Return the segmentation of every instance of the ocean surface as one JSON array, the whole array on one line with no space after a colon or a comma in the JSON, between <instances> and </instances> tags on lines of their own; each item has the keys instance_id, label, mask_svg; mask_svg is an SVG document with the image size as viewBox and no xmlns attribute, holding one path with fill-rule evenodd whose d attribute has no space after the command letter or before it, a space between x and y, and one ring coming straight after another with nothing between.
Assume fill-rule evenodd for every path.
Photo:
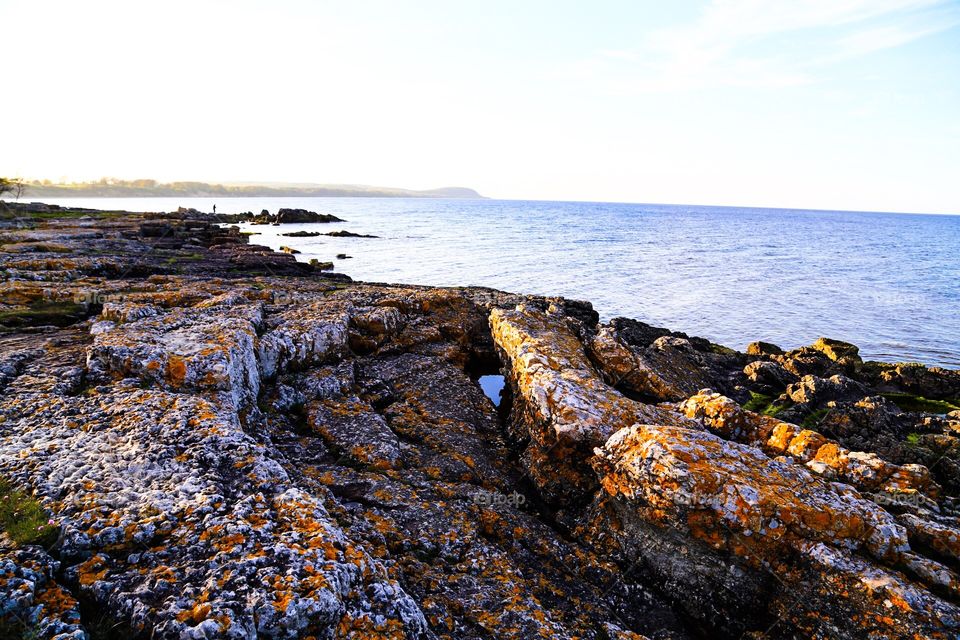
<instances>
[{"instance_id":1,"label":"ocean surface","mask_svg":"<svg viewBox=\"0 0 960 640\"><path fill-rule=\"evenodd\" d=\"M820 335L857 343L865 359L909 361L960 369L960 216L921 215L694 206L526 201L372 198L73 198L46 201L87 207L141 211L167 211L182 206L223 213L300 208L337 215L347 222L321 225L243 226L259 233L250 241L275 248L284 245L300 249L299 260L334 261L336 270L365 281L441 285L480 285L509 291L563 296L591 301L604 319L625 316L706 338L742 350L752 340L765 340L789 348L811 343ZM374 234L380 238L291 238L278 235L300 229ZM353 258L336 260L342 252Z\"/></svg>"}]
</instances>

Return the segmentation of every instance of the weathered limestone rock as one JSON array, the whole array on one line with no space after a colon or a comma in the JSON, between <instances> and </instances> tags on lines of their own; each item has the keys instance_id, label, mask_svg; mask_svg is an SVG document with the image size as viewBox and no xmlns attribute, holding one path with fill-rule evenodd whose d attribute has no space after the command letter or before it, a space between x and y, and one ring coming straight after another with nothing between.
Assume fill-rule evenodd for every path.
<instances>
[{"instance_id":1,"label":"weathered limestone rock","mask_svg":"<svg viewBox=\"0 0 960 640\"><path fill-rule=\"evenodd\" d=\"M312 365L320 364L343 353L347 349L350 305L345 305L341 302L316 302L303 306L298 306L282 313L268 323L269 330L260 338L257 348L257 355L264 378L273 378L282 371L299 369Z\"/></svg>"},{"instance_id":2,"label":"weathered limestone rock","mask_svg":"<svg viewBox=\"0 0 960 640\"><path fill-rule=\"evenodd\" d=\"M513 438L524 446L524 462L530 475L546 499L553 501L584 498L595 486L595 480L585 463L593 449L622 427L637 423L683 424L685 419L671 411L629 400L605 384L589 362L582 344L566 325L558 309L542 312L522 305L511 311L493 309L490 319L494 340L505 361L505 375L513 390L515 409L510 428Z\"/></svg>"},{"instance_id":3,"label":"weathered limestone rock","mask_svg":"<svg viewBox=\"0 0 960 640\"><path fill-rule=\"evenodd\" d=\"M686 527L694 538L716 543L720 538L729 552L741 546L763 558L777 553L778 547L798 539L810 539L852 549L863 548L879 559L892 558L907 548L906 533L889 514L847 488L820 480L798 465L773 460L751 447L723 440L717 436L680 427L634 426L618 432L598 452L596 464L603 488L609 495L633 501L650 522L663 517L670 525Z\"/></svg>"},{"instance_id":4,"label":"weathered limestone rock","mask_svg":"<svg viewBox=\"0 0 960 640\"><path fill-rule=\"evenodd\" d=\"M835 362L847 361L852 362L860 362L859 349L854 345L846 342L821 337L811 345L811 348L821 352Z\"/></svg>"},{"instance_id":5,"label":"weathered limestone rock","mask_svg":"<svg viewBox=\"0 0 960 640\"><path fill-rule=\"evenodd\" d=\"M845 401L858 399L867 395L867 390L865 386L843 375L835 375L828 378L820 378L810 375L806 375L798 382L788 386L785 392L786 397L794 403L807 405L812 408L817 408L823 406L832 401Z\"/></svg>"},{"instance_id":6,"label":"weathered limestone rock","mask_svg":"<svg viewBox=\"0 0 960 640\"><path fill-rule=\"evenodd\" d=\"M121 325L106 319L94 326L95 338L87 359L87 366L92 376L118 379L132 376L148 383L158 383L172 389L207 389L227 392L238 405L249 405L255 402L260 390L260 376L255 354L256 332L262 320L262 309L255 305L236 307L195 309L180 309L161 315L147 313L137 320L129 321L130 314L141 315L144 309L117 311L116 307L107 308L108 317L127 318Z\"/></svg>"},{"instance_id":7,"label":"weathered limestone rock","mask_svg":"<svg viewBox=\"0 0 960 640\"><path fill-rule=\"evenodd\" d=\"M3 628L13 639L14 633L21 634L23 638L37 637L58 640L85 640L86 636L80 622L79 602L54 579L60 564L40 549L29 547L24 549L0 549L0 619L17 621L6 624L13 628Z\"/></svg>"},{"instance_id":8,"label":"weathered limestone rock","mask_svg":"<svg viewBox=\"0 0 960 640\"><path fill-rule=\"evenodd\" d=\"M788 455L805 465L814 473L848 483L863 491L880 491L895 494L918 492L930 499L936 499L940 488L932 481L928 469L919 465L898 466L885 461L872 453L852 452L817 432L770 417L745 410L729 398L708 390L704 390L680 404L680 409L687 417L698 420L712 432L724 438L758 447L771 456Z\"/></svg>"},{"instance_id":9,"label":"weathered limestone rock","mask_svg":"<svg viewBox=\"0 0 960 640\"><path fill-rule=\"evenodd\" d=\"M840 366L821 351L808 347L801 348L789 351L782 355L770 355L771 360L779 363L788 371L798 377L809 375L825 377L842 371Z\"/></svg>"},{"instance_id":10,"label":"weathered limestone rock","mask_svg":"<svg viewBox=\"0 0 960 640\"><path fill-rule=\"evenodd\" d=\"M619 520L639 520L641 524L622 526L627 536L634 527L654 527L680 533L703 553L702 547L739 558L758 571L769 570L780 579L771 583L766 605L775 611L796 607L795 616L811 627L812 637L820 637L832 628L843 637L857 637L866 626L878 637L949 637L960 629L960 609L926 592L886 566L912 559L905 529L889 514L848 487L819 479L798 465L767 458L758 449L726 441L716 436L680 427L638 425L618 431L599 451L594 463L604 491L610 496ZM637 561L655 572L675 569L627 540L621 544L638 555ZM906 601L894 619L882 602L865 596L877 587ZM703 585L687 576L664 572L662 579L678 581L693 592L704 587L716 588L719 584ZM815 584L799 578L808 560L820 565ZM742 582L727 583L724 588L752 592L757 588L747 575ZM827 569L852 589L839 593L826 579ZM869 553L875 560L866 562L854 553L858 550ZM828 606L819 590L827 588L833 600ZM937 573L950 573L947 568L937 564ZM804 558L798 562L789 560L797 554Z\"/></svg>"},{"instance_id":11,"label":"weathered limestone rock","mask_svg":"<svg viewBox=\"0 0 960 640\"><path fill-rule=\"evenodd\" d=\"M306 407L308 424L328 443L335 454L351 460L356 464L369 465L381 468L391 468L399 466L401 453L399 440L387 425L383 418L368 408L357 397L331 401L319 400L311 403Z\"/></svg>"},{"instance_id":12,"label":"weathered limestone rock","mask_svg":"<svg viewBox=\"0 0 960 640\"><path fill-rule=\"evenodd\" d=\"M88 403L85 399L36 394L0 447L0 470L61 499L65 536L60 554L78 563L67 570L67 579L94 601L122 603L116 613L127 618L135 629L150 626L159 637L211 632L224 637L247 637L253 630L301 632L313 625L332 626L379 609L385 616L393 610L409 631L422 632L426 626L414 603L384 577L386 572L347 539L317 499L292 486L287 474L262 445L244 434L232 403L221 405L189 395L117 386ZM30 453L15 467L9 467L10 452ZM351 589L371 595L344 597ZM374 587L382 583L386 591L379 597ZM11 404L2 405L9 424Z\"/></svg>"},{"instance_id":13,"label":"weathered limestone rock","mask_svg":"<svg viewBox=\"0 0 960 640\"><path fill-rule=\"evenodd\" d=\"M683 334L667 334L654 337L662 331L644 325L641 329L620 319L607 326L601 327L587 345L591 359L600 370L608 384L653 401L674 401L682 399L705 387L720 388L734 394L741 383L744 358L738 354L715 345L701 338L691 338Z\"/></svg>"},{"instance_id":14,"label":"weathered limestone rock","mask_svg":"<svg viewBox=\"0 0 960 640\"><path fill-rule=\"evenodd\" d=\"M639 395L663 401L671 401L680 400L690 394L680 385L685 386L702 380L700 375L689 381L680 376L670 376L666 379L643 354L635 352L618 340L613 329L605 326L596 333L589 346L590 357L600 367L606 381L613 386L621 386ZM684 381L678 384L678 380Z\"/></svg>"},{"instance_id":15,"label":"weathered limestone rock","mask_svg":"<svg viewBox=\"0 0 960 640\"><path fill-rule=\"evenodd\" d=\"M749 381L753 384L753 388L764 395L778 395L790 384L797 381L797 377L788 371L779 364L771 361L757 360L744 367L743 372Z\"/></svg>"}]
</instances>

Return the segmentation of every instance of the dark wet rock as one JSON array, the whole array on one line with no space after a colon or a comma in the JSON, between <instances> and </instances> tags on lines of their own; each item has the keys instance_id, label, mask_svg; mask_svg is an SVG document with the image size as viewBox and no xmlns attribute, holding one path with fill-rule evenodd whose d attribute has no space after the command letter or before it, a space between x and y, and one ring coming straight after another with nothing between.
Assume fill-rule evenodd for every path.
<instances>
[{"instance_id":1,"label":"dark wet rock","mask_svg":"<svg viewBox=\"0 0 960 640\"><path fill-rule=\"evenodd\" d=\"M849 343L837 340L821 337L810 347L819 351L835 362L847 363L862 362L859 353L858 347Z\"/></svg>"},{"instance_id":2,"label":"dark wet rock","mask_svg":"<svg viewBox=\"0 0 960 640\"><path fill-rule=\"evenodd\" d=\"M324 235L320 232L314 231L306 231L303 230L299 231L279 234L286 237L314 237Z\"/></svg>"},{"instance_id":3,"label":"dark wet rock","mask_svg":"<svg viewBox=\"0 0 960 640\"><path fill-rule=\"evenodd\" d=\"M626 343L634 347L649 347L656 339L666 336L687 339L691 339L687 334L660 327L656 327L633 319L619 317L613 319L610 324L620 338ZM695 338L695 340L703 341L703 339Z\"/></svg>"},{"instance_id":4,"label":"dark wet rock","mask_svg":"<svg viewBox=\"0 0 960 640\"><path fill-rule=\"evenodd\" d=\"M895 405L881 396L867 396L856 400L838 403L831 407L820 422L820 428L832 434L846 444L855 448L870 448L879 452L886 452L904 439L913 425L913 421Z\"/></svg>"},{"instance_id":5,"label":"dark wet rock","mask_svg":"<svg viewBox=\"0 0 960 640\"><path fill-rule=\"evenodd\" d=\"M887 364L870 362L864 368L864 379L881 392L905 393L926 398L947 400L960 398L960 371L943 369L938 367L928 367L915 363Z\"/></svg>"},{"instance_id":6,"label":"dark wet rock","mask_svg":"<svg viewBox=\"0 0 960 640\"><path fill-rule=\"evenodd\" d=\"M794 375L801 377L808 375L823 377L842 372L841 368L823 352L809 347L801 347L801 348L789 351L782 355L771 355L771 359L780 364L788 371Z\"/></svg>"},{"instance_id":7,"label":"dark wet rock","mask_svg":"<svg viewBox=\"0 0 960 640\"><path fill-rule=\"evenodd\" d=\"M858 399L867 395L867 388L861 383L841 375L834 375L828 378L821 378L811 375L807 375L797 382L790 384L786 389L784 395L793 403L797 405L805 405L811 410L823 407L829 402L846 401Z\"/></svg>"},{"instance_id":8,"label":"dark wet rock","mask_svg":"<svg viewBox=\"0 0 960 640\"><path fill-rule=\"evenodd\" d=\"M746 350L747 355L762 356L783 355L784 351L778 346L772 343L760 341L756 341L748 344Z\"/></svg>"},{"instance_id":9,"label":"dark wet rock","mask_svg":"<svg viewBox=\"0 0 960 640\"><path fill-rule=\"evenodd\" d=\"M813 345L802 347L781 354L773 353L764 353L761 357L775 361L782 365L786 370L799 377L810 375L825 378L837 374L842 374L852 377L858 377L862 364L857 347L845 342L823 338L819 338Z\"/></svg>"},{"instance_id":10,"label":"dark wet rock","mask_svg":"<svg viewBox=\"0 0 960 640\"><path fill-rule=\"evenodd\" d=\"M278 224L299 223L318 223L343 222L343 220L331 214L322 214L301 209L297 209L281 208L276 215L274 222Z\"/></svg>"},{"instance_id":11,"label":"dark wet rock","mask_svg":"<svg viewBox=\"0 0 960 640\"><path fill-rule=\"evenodd\" d=\"M340 260L349 259L353 257L346 254L341 253L336 255L336 258Z\"/></svg>"},{"instance_id":12,"label":"dark wet rock","mask_svg":"<svg viewBox=\"0 0 960 640\"><path fill-rule=\"evenodd\" d=\"M705 387L719 388L732 395L744 397L745 376L742 369L746 360L743 356L702 339L665 335L654 338L653 334L659 332L644 325L640 327L631 323L615 323L596 332L588 346L590 356L603 373L608 383L648 399L658 401L675 401L688 396ZM649 338L653 338L646 347L640 346ZM617 326L624 327L625 331L618 330Z\"/></svg>"},{"instance_id":13,"label":"dark wet rock","mask_svg":"<svg viewBox=\"0 0 960 640\"><path fill-rule=\"evenodd\" d=\"M778 363L770 361L759 360L749 364L742 370L757 392L769 395L782 392L787 386L797 381L797 376L788 371Z\"/></svg>"},{"instance_id":14,"label":"dark wet rock","mask_svg":"<svg viewBox=\"0 0 960 640\"><path fill-rule=\"evenodd\" d=\"M380 236L372 235L359 234L344 230L339 231L331 232L323 234L323 235L335 237L342 237L365 238L377 238Z\"/></svg>"},{"instance_id":15,"label":"dark wet rock","mask_svg":"<svg viewBox=\"0 0 960 640\"><path fill-rule=\"evenodd\" d=\"M321 261L314 258L309 261L309 266L314 269L318 271L327 271L332 270L334 266L332 262L326 261Z\"/></svg>"}]
</instances>

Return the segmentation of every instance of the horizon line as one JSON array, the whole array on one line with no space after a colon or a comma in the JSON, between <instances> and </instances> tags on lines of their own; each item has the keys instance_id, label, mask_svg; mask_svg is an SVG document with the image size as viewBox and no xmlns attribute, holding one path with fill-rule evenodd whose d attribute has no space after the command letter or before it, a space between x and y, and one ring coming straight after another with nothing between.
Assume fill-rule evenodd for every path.
<instances>
[{"instance_id":1,"label":"horizon line","mask_svg":"<svg viewBox=\"0 0 960 640\"><path fill-rule=\"evenodd\" d=\"M571 203L644 206L702 207L728 209L749 209L806 212L878 214L960 217L960 212L904 211L809 207L725 204L706 204L690 202L652 202L582 199L525 198L502 198L487 196L461 198L420 196L335 196L313 195L224 195L202 195L194 196L164 195L97 196L84 195L47 197L46 200L91 199L127 199L165 198L218 199L263 198L278 199L282 198L337 199L380 199L397 200L410 199L462 201L481 200L485 201L516 202ZM354 184L324 185L317 182L317 186L369 186L373 188L392 189L396 187L375 187L371 185ZM420 190L416 189L395 188L399 190L416 191L429 191L433 189ZM211 184L227 185L232 183L206 183ZM32 202L43 202L43 200L24 200ZM250 186L268 186L250 183ZM199 182L197 181L175 181L179 182ZM452 187L439 187L438 190Z\"/></svg>"}]
</instances>

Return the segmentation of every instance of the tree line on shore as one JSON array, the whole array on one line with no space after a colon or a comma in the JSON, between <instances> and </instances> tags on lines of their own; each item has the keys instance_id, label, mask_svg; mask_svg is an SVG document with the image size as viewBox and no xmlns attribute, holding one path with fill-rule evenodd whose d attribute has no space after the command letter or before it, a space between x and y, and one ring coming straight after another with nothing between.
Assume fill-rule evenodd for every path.
<instances>
[{"instance_id":1,"label":"tree line on shore","mask_svg":"<svg viewBox=\"0 0 960 640\"><path fill-rule=\"evenodd\" d=\"M162 183L152 179L123 180L112 178L103 178L97 181L55 183L49 180L33 180L15 181L21 185L19 194L31 197L168 197L172 196L191 197L315 197L320 196L363 197L481 197L474 190L463 188L445 188L420 191L396 188L346 185L304 185L258 184L229 185L190 181Z\"/></svg>"}]
</instances>

